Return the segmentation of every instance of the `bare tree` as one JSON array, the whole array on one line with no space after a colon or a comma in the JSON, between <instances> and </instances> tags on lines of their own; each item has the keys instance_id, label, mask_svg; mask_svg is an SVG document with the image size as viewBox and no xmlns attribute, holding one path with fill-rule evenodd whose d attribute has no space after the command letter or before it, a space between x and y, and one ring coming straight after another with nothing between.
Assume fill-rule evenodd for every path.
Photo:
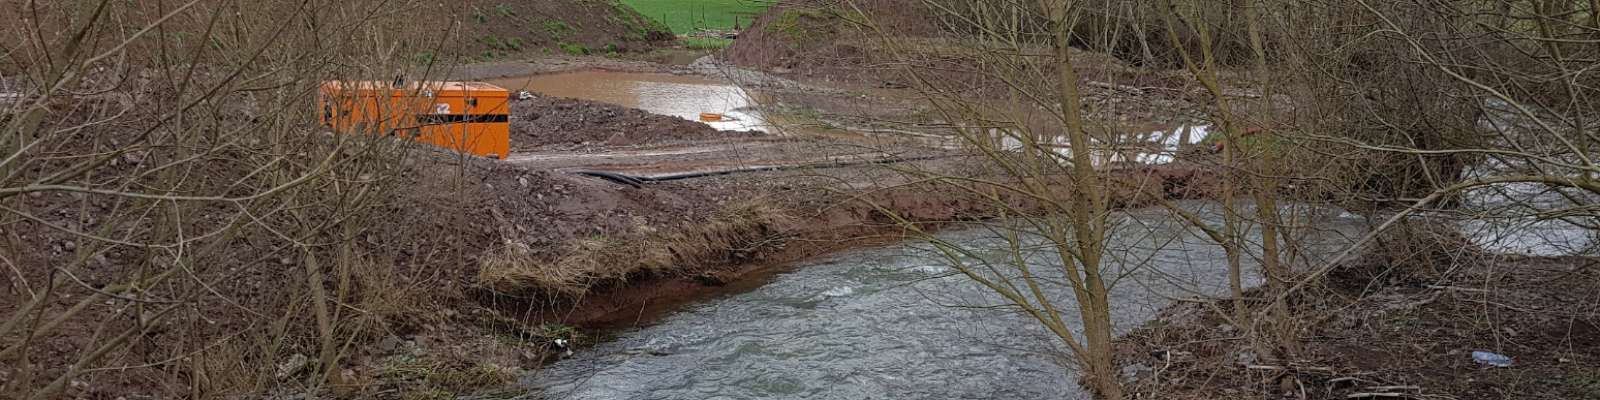
<instances>
[{"instance_id":1,"label":"bare tree","mask_svg":"<svg viewBox=\"0 0 1600 400\"><path fill-rule=\"evenodd\" d=\"M202 398L262 392L287 385L314 392L341 385L340 366L351 342L377 328L362 304L383 294L359 289L383 284L384 274L364 273L371 256L358 245L382 212L411 145L377 135L329 135L314 104L322 81L417 76L416 54L439 44L439 32L408 23L422 3L402 1L346 1L248 2L220 0L105 2L8 2L8 28L0 39L6 98L0 105L0 241L7 286L0 295L0 398L55 398L93 380L153 389L164 396ZM303 384L284 384L298 371L276 371L288 355L310 346L317 355Z\"/></svg>"}]
</instances>

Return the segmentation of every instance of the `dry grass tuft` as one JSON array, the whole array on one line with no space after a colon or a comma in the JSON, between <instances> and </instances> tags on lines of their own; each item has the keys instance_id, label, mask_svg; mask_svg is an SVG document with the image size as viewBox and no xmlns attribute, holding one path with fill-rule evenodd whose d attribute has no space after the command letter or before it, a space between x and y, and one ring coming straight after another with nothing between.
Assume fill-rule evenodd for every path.
<instances>
[{"instance_id":1,"label":"dry grass tuft","mask_svg":"<svg viewBox=\"0 0 1600 400\"><path fill-rule=\"evenodd\" d=\"M756 260L762 251L778 245L784 232L796 222L785 210L768 203L752 201L730 205L702 224L673 232L656 239L652 248L670 252L671 260L668 265L688 266L698 264L727 264Z\"/></svg>"},{"instance_id":2,"label":"dry grass tuft","mask_svg":"<svg viewBox=\"0 0 1600 400\"><path fill-rule=\"evenodd\" d=\"M571 239L559 254L552 256L537 254L527 246L510 240L500 253L486 258L480 265L478 278L481 285L495 291L511 293L542 292L570 296L580 295L599 285L619 282L645 275L666 276L694 274L711 267L759 260L762 251L777 245L794 220L780 207L752 200L727 206L700 224L678 226L672 230L638 227L617 237L599 236Z\"/></svg>"},{"instance_id":3,"label":"dry grass tuft","mask_svg":"<svg viewBox=\"0 0 1600 400\"><path fill-rule=\"evenodd\" d=\"M517 292L535 288L567 294L582 294L590 279L588 275L590 268L568 268L561 264L569 264L569 257L557 262L547 262L536 255L526 244L509 242L498 254L484 258L479 269L479 283L494 290L504 292ZM592 254L586 248L604 248L595 240L579 240L570 244L568 251L580 254Z\"/></svg>"}]
</instances>

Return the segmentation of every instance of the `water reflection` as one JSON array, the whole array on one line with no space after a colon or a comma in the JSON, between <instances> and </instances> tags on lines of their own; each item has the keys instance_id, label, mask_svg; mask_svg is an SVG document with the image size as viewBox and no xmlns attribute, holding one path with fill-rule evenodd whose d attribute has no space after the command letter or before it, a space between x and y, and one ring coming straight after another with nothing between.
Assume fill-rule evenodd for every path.
<instances>
[{"instance_id":1,"label":"water reflection","mask_svg":"<svg viewBox=\"0 0 1600 400\"><path fill-rule=\"evenodd\" d=\"M715 113L724 115L723 121L706 123L719 130L758 131L767 132L768 128L749 92L728 82L697 76L650 73L632 73L601 71L582 71L567 73L496 79L486 81L513 91L526 90L548 96L574 98L608 103L691 120L698 120L701 113Z\"/></svg>"}]
</instances>

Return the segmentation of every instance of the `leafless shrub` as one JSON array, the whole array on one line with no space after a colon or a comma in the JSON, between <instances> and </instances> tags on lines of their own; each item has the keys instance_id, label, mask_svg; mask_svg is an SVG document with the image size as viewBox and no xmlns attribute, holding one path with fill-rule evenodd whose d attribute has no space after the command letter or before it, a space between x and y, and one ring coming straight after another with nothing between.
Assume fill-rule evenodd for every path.
<instances>
[{"instance_id":1,"label":"leafless shrub","mask_svg":"<svg viewBox=\"0 0 1600 400\"><path fill-rule=\"evenodd\" d=\"M8 377L0 386L0 398L88 397L145 393L161 397L213 398L275 391L347 391L341 370L350 342L374 336L406 303L394 298L420 292L403 278L373 266L395 255L368 252L363 240L391 197L411 145L377 136L333 136L320 126L314 100L321 81L386 79L414 73L413 53L433 43L404 16L422 6L415 2L367 1L244 2L197 0L193 1L8 2L7 31L0 40L8 90L18 90L20 101L9 102L0 136L0 204L6 284L0 305L0 368ZM313 361L292 371L277 371L293 354L312 354Z\"/></svg>"},{"instance_id":2,"label":"leafless shrub","mask_svg":"<svg viewBox=\"0 0 1600 400\"><path fill-rule=\"evenodd\" d=\"M1109 358L1094 343L1096 302L1108 288L1094 284L1116 268L1104 259L1102 220L1119 188L1138 188L1151 182L1108 178L1118 154L1143 152L1145 127L1113 112L1116 102L1100 98L1156 97L1170 89L1199 112L1168 120L1209 123L1220 152L1186 159L1220 178L1215 192L1225 211L1221 223L1181 216L1227 252L1234 285L1229 323L1243 328L1264 362L1294 363L1317 310L1296 304L1335 270L1339 280L1362 274L1363 285L1418 284L1447 277L1452 269L1467 266L1474 251L1453 223L1491 218L1553 219L1592 230L1594 224L1594 132L1595 32L1600 30L1600 5L1581 2L1429 0L1388 2L1002 1L927 0L919 3L939 26L937 32L906 30L892 23L876 23L871 2L840 2L838 15L857 16L879 66L889 66L932 111L916 127L937 126L999 174L983 179L921 170L923 180L983 194L1006 192L1039 199L1040 210L1018 210L999 200L993 205L1058 247L1073 298L1055 299L1029 287L1036 282L1024 262L960 266L961 271L1053 329L1060 325L1051 301L1076 301L1085 322L1083 336L1061 335L1100 396L1119 399L1121 389L1105 385L1113 372L1094 365ZM1328 258L1312 261L1303 238L1314 220L1302 208L1279 201L1342 206L1370 217L1374 230ZM1079 48L1107 53L1148 66L1182 68L1182 74L1092 67ZM1472 189L1540 187L1545 198L1483 202ZM1347 261L1371 250L1382 268L1367 274ZM1292 368L1280 367L1271 379L1286 394L1297 385ZM1130 83L1129 75L1163 75L1169 83L1158 87ZM1265 287L1245 293L1243 275L1265 276ZM1259 261L1260 271L1245 271L1243 260ZM963 247L933 240L959 256ZM1418 225L1421 214L1438 223ZM1254 229L1262 239L1244 239Z\"/></svg>"}]
</instances>

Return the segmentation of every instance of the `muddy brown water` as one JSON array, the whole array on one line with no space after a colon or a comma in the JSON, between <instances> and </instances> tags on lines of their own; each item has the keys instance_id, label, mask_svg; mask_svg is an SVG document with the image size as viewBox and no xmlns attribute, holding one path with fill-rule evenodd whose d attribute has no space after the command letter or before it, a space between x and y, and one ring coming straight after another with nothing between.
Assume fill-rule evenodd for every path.
<instances>
[{"instance_id":1,"label":"muddy brown water","mask_svg":"<svg viewBox=\"0 0 1600 400\"><path fill-rule=\"evenodd\" d=\"M713 113L725 115L729 120L707 123L720 130L751 131L766 131L767 127L760 113L755 109L756 103L751 92L725 81L699 76L656 73L642 73L599 71L574 72L494 79L485 81L513 91L525 90L547 96L574 98L608 103L691 120L698 120L701 113Z\"/></svg>"},{"instance_id":2,"label":"muddy brown water","mask_svg":"<svg viewBox=\"0 0 1600 400\"><path fill-rule=\"evenodd\" d=\"M1002 307L1003 301L952 270L952 261L937 254L925 242L913 241L882 248L854 251L805 264L773 278L764 285L691 306L575 354L525 378L528 384L539 389L530 398L567 399L1069 399L1086 398L1064 356L1066 350L1035 322ZM1114 320L1120 333L1139 326L1175 299L1226 293L1226 260L1221 250L1164 209L1144 209L1118 213L1111 248L1122 276L1112 294ZM1000 235L1007 230L976 228L941 234L942 238L971 252L961 257L962 263L1007 262L1014 254ZM1323 211L1310 240L1313 254L1330 254L1364 230L1364 222L1331 210ZM1025 260L1044 280L1055 300L1071 299L1059 276L1046 276L1061 260L1041 247L1022 246ZM1182 205L1217 222L1220 218L1215 202L1194 201ZM1039 239L1024 239L1032 245L1044 244ZM1068 309L1064 315L1071 320L1077 311Z\"/></svg>"}]
</instances>

